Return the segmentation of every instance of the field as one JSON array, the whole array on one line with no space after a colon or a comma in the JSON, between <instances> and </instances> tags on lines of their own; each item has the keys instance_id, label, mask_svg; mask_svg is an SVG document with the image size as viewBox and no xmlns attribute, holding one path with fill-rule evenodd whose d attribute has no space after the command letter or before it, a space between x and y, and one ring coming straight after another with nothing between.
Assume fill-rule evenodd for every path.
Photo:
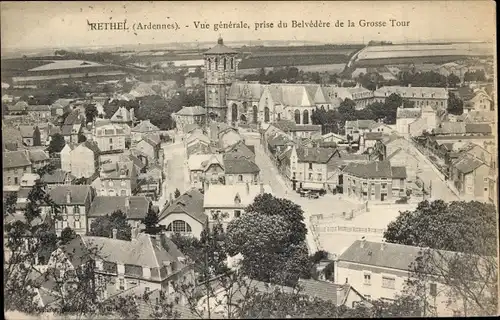
<instances>
[{"instance_id":1,"label":"field","mask_svg":"<svg viewBox=\"0 0 500 320\"><path fill-rule=\"evenodd\" d=\"M431 44L394 45L378 46L369 46L360 51L354 63L357 67L382 65L389 64L426 63L443 63L473 56L493 56L493 45L486 43L455 43L453 44Z\"/></svg>"},{"instance_id":2,"label":"field","mask_svg":"<svg viewBox=\"0 0 500 320\"><path fill-rule=\"evenodd\" d=\"M245 69L269 67L296 66L300 65L302 66L313 65L336 64L348 63L349 57L350 56L337 54L312 54L296 55L295 53L291 54L284 54L276 55L250 56L242 60L239 65L239 69Z\"/></svg>"}]
</instances>

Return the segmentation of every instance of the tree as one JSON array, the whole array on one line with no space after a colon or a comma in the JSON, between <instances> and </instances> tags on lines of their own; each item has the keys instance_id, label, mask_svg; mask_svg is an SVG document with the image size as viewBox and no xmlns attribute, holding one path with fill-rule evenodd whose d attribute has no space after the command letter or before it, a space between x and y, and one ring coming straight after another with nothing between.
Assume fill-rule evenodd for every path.
<instances>
[{"instance_id":1,"label":"tree","mask_svg":"<svg viewBox=\"0 0 500 320\"><path fill-rule=\"evenodd\" d=\"M75 231L68 226L61 231L61 235L60 237L62 244L66 244L77 237L77 235Z\"/></svg>"},{"instance_id":2,"label":"tree","mask_svg":"<svg viewBox=\"0 0 500 320\"><path fill-rule=\"evenodd\" d=\"M65 145L65 141L63 136L61 134L55 133L57 134L52 135L52 137L48 147L47 150L50 154L55 153L59 153L63 149Z\"/></svg>"},{"instance_id":3,"label":"tree","mask_svg":"<svg viewBox=\"0 0 500 320\"><path fill-rule=\"evenodd\" d=\"M34 130L33 137L33 145L36 146L41 146L41 134L39 129L37 125Z\"/></svg>"},{"instance_id":4,"label":"tree","mask_svg":"<svg viewBox=\"0 0 500 320\"><path fill-rule=\"evenodd\" d=\"M305 240L307 231L302 210L299 206L288 200L276 198L269 194L257 195L252 204L246 208L246 215L230 222L227 228L227 245L228 253L232 256L238 253L243 255L242 271L253 279L276 283L292 283L297 281L298 277L310 275L311 265Z\"/></svg>"},{"instance_id":5,"label":"tree","mask_svg":"<svg viewBox=\"0 0 500 320\"><path fill-rule=\"evenodd\" d=\"M85 135L81 133L79 133L78 136L78 143L81 143L87 141L87 139Z\"/></svg>"},{"instance_id":6,"label":"tree","mask_svg":"<svg viewBox=\"0 0 500 320\"><path fill-rule=\"evenodd\" d=\"M145 226L144 232L150 234L157 234L163 230L165 229L163 225L158 225L159 221L159 218L157 210L151 206L150 207L146 215L142 222Z\"/></svg>"},{"instance_id":7,"label":"tree","mask_svg":"<svg viewBox=\"0 0 500 320\"><path fill-rule=\"evenodd\" d=\"M455 93L449 92L447 108L447 111L451 114L457 115L461 115L463 112L463 101L454 94Z\"/></svg>"},{"instance_id":8,"label":"tree","mask_svg":"<svg viewBox=\"0 0 500 320\"><path fill-rule=\"evenodd\" d=\"M107 101L106 101L103 106L103 109L105 114L107 118L111 118L116 112L119 108L119 105L116 103L110 103Z\"/></svg>"},{"instance_id":9,"label":"tree","mask_svg":"<svg viewBox=\"0 0 500 320\"><path fill-rule=\"evenodd\" d=\"M120 210L116 210L110 215L108 214L104 216L99 217L91 223L90 231L89 235L94 236L107 237L109 238L113 236L113 230L116 229L117 231L117 239L124 240L131 240L131 227L127 221L127 216Z\"/></svg>"},{"instance_id":10,"label":"tree","mask_svg":"<svg viewBox=\"0 0 500 320\"><path fill-rule=\"evenodd\" d=\"M98 112L97 108L95 104L89 104L85 105L85 113L86 121L87 123L92 122L98 116Z\"/></svg>"},{"instance_id":11,"label":"tree","mask_svg":"<svg viewBox=\"0 0 500 320\"><path fill-rule=\"evenodd\" d=\"M453 88L457 87L457 85L461 83L461 81L459 77L452 73L453 74L448 75L447 80L448 86Z\"/></svg>"},{"instance_id":12,"label":"tree","mask_svg":"<svg viewBox=\"0 0 500 320\"><path fill-rule=\"evenodd\" d=\"M174 193L174 197L176 198L178 198L182 195L181 194L178 188L177 187Z\"/></svg>"},{"instance_id":13,"label":"tree","mask_svg":"<svg viewBox=\"0 0 500 320\"><path fill-rule=\"evenodd\" d=\"M345 100L341 102L338 109L341 119L342 122L355 120L355 108L356 104L353 100L346 98Z\"/></svg>"},{"instance_id":14,"label":"tree","mask_svg":"<svg viewBox=\"0 0 500 320\"><path fill-rule=\"evenodd\" d=\"M463 314L475 314L484 315L493 314L498 304L497 273L496 211L493 205L475 201L466 202L458 201L446 203L440 199L432 202L424 201L417 206L416 210L402 212L395 221L390 223L383 237L389 242L418 246L424 248L412 266L407 292L425 302L424 312L431 312L434 305L435 296L429 296L427 289L430 282L444 284L441 290L450 300L463 305Z\"/></svg>"}]
</instances>

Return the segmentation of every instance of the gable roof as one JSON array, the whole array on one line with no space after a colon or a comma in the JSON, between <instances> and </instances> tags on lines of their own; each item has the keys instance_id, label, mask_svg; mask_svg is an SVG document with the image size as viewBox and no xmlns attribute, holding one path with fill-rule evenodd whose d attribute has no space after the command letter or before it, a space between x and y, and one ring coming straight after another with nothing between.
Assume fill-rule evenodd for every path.
<instances>
[{"instance_id":1,"label":"gable roof","mask_svg":"<svg viewBox=\"0 0 500 320\"><path fill-rule=\"evenodd\" d=\"M117 210L121 210L126 215L128 219L139 220L144 219L148 212L150 206L150 202L145 196L97 196L93 200L87 216L90 217L97 217L104 216L108 214L110 215ZM127 197L129 202L129 206L127 209Z\"/></svg>"},{"instance_id":2,"label":"gable roof","mask_svg":"<svg viewBox=\"0 0 500 320\"><path fill-rule=\"evenodd\" d=\"M176 115L185 116L201 116L206 115L207 111L206 109L200 106L192 106L188 107L184 107L176 113Z\"/></svg>"},{"instance_id":3,"label":"gable roof","mask_svg":"<svg viewBox=\"0 0 500 320\"><path fill-rule=\"evenodd\" d=\"M200 126L196 123L188 123L190 124L186 124L183 128L183 132L186 134L190 133L195 130L198 129L200 129Z\"/></svg>"},{"instance_id":4,"label":"gable roof","mask_svg":"<svg viewBox=\"0 0 500 320\"><path fill-rule=\"evenodd\" d=\"M391 178L392 174L391 165L389 161L375 161L367 163L348 163L346 167L344 168L344 172L353 175L357 177L366 178ZM399 169L396 169L397 173Z\"/></svg>"},{"instance_id":5,"label":"gable roof","mask_svg":"<svg viewBox=\"0 0 500 320\"><path fill-rule=\"evenodd\" d=\"M176 213L184 213L203 224L207 222L208 217L205 215L203 206L204 194L199 190L194 188L186 192L176 199L161 211L159 215L159 220L162 220L171 214Z\"/></svg>"},{"instance_id":6,"label":"gable roof","mask_svg":"<svg viewBox=\"0 0 500 320\"><path fill-rule=\"evenodd\" d=\"M47 173L41 177L41 181L48 184L60 184L64 183L65 180L68 175L71 176L70 173L65 171L61 169L56 169L51 173Z\"/></svg>"},{"instance_id":7,"label":"gable roof","mask_svg":"<svg viewBox=\"0 0 500 320\"><path fill-rule=\"evenodd\" d=\"M46 161L50 160L49 154L43 150L39 149L32 149L28 151L30 160L32 163L37 162Z\"/></svg>"},{"instance_id":8,"label":"gable roof","mask_svg":"<svg viewBox=\"0 0 500 320\"><path fill-rule=\"evenodd\" d=\"M260 168L252 161L248 159L244 158L239 158L241 159L224 159L224 169L226 174L255 174L260 172Z\"/></svg>"},{"instance_id":9,"label":"gable roof","mask_svg":"<svg viewBox=\"0 0 500 320\"><path fill-rule=\"evenodd\" d=\"M110 119L113 122L131 122L135 119L132 119L133 113L128 110L124 107L119 107L115 113L114 113Z\"/></svg>"},{"instance_id":10,"label":"gable roof","mask_svg":"<svg viewBox=\"0 0 500 320\"><path fill-rule=\"evenodd\" d=\"M468 173L473 171L485 163L475 157L468 155L466 155L456 160L453 165L457 170L463 173Z\"/></svg>"},{"instance_id":11,"label":"gable roof","mask_svg":"<svg viewBox=\"0 0 500 320\"><path fill-rule=\"evenodd\" d=\"M34 135L35 127L34 127L30 125L20 125L19 127L19 131L20 133L22 138L30 138L34 137Z\"/></svg>"},{"instance_id":12,"label":"gable roof","mask_svg":"<svg viewBox=\"0 0 500 320\"><path fill-rule=\"evenodd\" d=\"M489 124L473 123L466 123L465 126L465 132L468 133L479 133L490 134L492 133L492 129L490 125Z\"/></svg>"},{"instance_id":13,"label":"gable roof","mask_svg":"<svg viewBox=\"0 0 500 320\"><path fill-rule=\"evenodd\" d=\"M305 147L298 147L296 149L298 160L301 162L309 162L326 164L330 159L337 151L336 149L328 148L319 148L311 147L313 148Z\"/></svg>"},{"instance_id":14,"label":"gable roof","mask_svg":"<svg viewBox=\"0 0 500 320\"><path fill-rule=\"evenodd\" d=\"M222 166L223 166L223 155L221 154L194 154L189 157L188 162L188 167L190 171L197 170L205 170L209 164L214 163L214 161ZM213 161L211 162L208 161Z\"/></svg>"},{"instance_id":15,"label":"gable roof","mask_svg":"<svg viewBox=\"0 0 500 320\"><path fill-rule=\"evenodd\" d=\"M16 168L20 167L29 166L32 164L30 158L29 160L29 155L28 151L24 150L20 150L22 151L8 151L3 153L3 168L5 169Z\"/></svg>"},{"instance_id":16,"label":"gable roof","mask_svg":"<svg viewBox=\"0 0 500 320\"><path fill-rule=\"evenodd\" d=\"M466 133L466 124L462 122L442 122L439 127L435 129L435 133L438 134L462 134Z\"/></svg>"},{"instance_id":17,"label":"gable roof","mask_svg":"<svg viewBox=\"0 0 500 320\"><path fill-rule=\"evenodd\" d=\"M402 119L407 118L405 119L411 118L409 119L421 117L420 116L421 114L421 109L419 108L398 108L397 111L397 117L398 119Z\"/></svg>"},{"instance_id":18,"label":"gable roof","mask_svg":"<svg viewBox=\"0 0 500 320\"><path fill-rule=\"evenodd\" d=\"M393 166L391 167L392 173L392 178L403 179L407 178L407 176L406 167L402 166Z\"/></svg>"},{"instance_id":19,"label":"gable roof","mask_svg":"<svg viewBox=\"0 0 500 320\"><path fill-rule=\"evenodd\" d=\"M228 100L238 100L243 99L246 101L259 101L261 97L264 90L264 86L262 84L258 83L237 82L233 82L229 90L228 96ZM247 106L250 107L252 106Z\"/></svg>"},{"instance_id":20,"label":"gable roof","mask_svg":"<svg viewBox=\"0 0 500 320\"><path fill-rule=\"evenodd\" d=\"M95 155L99 155L101 152L96 142L87 140L83 142L74 147L72 150L74 150L80 147L84 147L92 151Z\"/></svg>"},{"instance_id":21,"label":"gable roof","mask_svg":"<svg viewBox=\"0 0 500 320\"><path fill-rule=\"evenodd\" d=\"M64 124L64 125L68 125L81 124L83 120L83 117L78 109L74 109L76 110L72 110L65 119Z\"/></svg>"},{"instance_id":22,"label":"gable roof","mask_svg":"<svg viewBox=\"0 0 500 320\"><path fill-rule=\"evenodd\" d=\"M51 109L52 108L48 105L28 105L27 110L27 112L31 112L32 111L36 112L43 111L50 111Z\"/></svg>"},{"instance_id":23,"label":"gable roof","mask_svg":"<svg viewBox=\"0 0 500 320\"><path fill-rule=\"evenodd\" d=\"M144 120L131 129L132 132L138 132L142 133L158 131L160 130L159 128L151 123L150 120Z\"/></svg>"},{"instance_id":24,"label":"gable roof","mask_svg":"<svg viewBox=\"0 0 500 320\"><path fill-rule=\"evenodd\" d=\"M49 195L52 200L55 203L59 205L63 205L67 204L67 194L71 194L71 199L70 204L74 205L78 204L83 205L86 201L89 196L91 196L92 190L89 185L66 185L62 186L58 186L53 189L49 191Z\"/></svg>"},{"instance_id":25,"label":"gable roof","mask_svg":"<svg viewBox=\"0 0 500 320\"><path fill-rule=\"evenodd\" d=\"M224 156L225 159L227 155L228 156L239 157L244 157L249 159L253 159L255 156L255 151L254 146L250 146L245 144L244 141L239 141L233 145L228 147L225 151Z\"/></svg>"}]
</instances>

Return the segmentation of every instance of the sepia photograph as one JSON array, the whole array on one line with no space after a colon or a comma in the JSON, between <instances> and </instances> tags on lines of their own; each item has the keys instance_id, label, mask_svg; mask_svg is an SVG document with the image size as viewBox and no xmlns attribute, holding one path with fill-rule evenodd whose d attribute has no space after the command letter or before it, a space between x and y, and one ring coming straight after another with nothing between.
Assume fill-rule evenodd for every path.
<instances>
[{"instance_id":1,"label":"sepia photograph","mask_svg":"<svg viewBox=\"0 0 500 320\"><path fill-rule=\"evenodd\" d=\"M3 190L4 312L5 319L178 319L475 317L499 315L499 240L497 114L496 2L484 0L448 1L4 1L0 2Z\"/></svg>"}]
</instances>

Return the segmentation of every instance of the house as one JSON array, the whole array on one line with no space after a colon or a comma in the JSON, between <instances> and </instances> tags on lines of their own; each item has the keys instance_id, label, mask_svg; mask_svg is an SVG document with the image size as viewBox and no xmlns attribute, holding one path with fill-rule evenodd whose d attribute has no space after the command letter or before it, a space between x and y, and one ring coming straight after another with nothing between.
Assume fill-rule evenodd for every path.
<instances>
[{"instance_id":1,"label":"house","mask_svg":"<svg viewBox=\"0 0 500 320\"><path fill-rule=\"evenodd\" d=\"M467 113L465 115L465 113L457 117L457 121L461 122L470 123L484 123L491 124L495 123L496 117L496 112L494 111L478 111L472 110Z\"/></svg>"},{"instance_id":2,"label":"house","mask_svg":"<svg viewBox=\"0 0 500 320\"><path fill-rule=\"evenodd\" d=\"M210 154L215 153L215 148L211 147L210 143L207 143L201 140L196 140L188 144L186 147L186 152L188 159L191 155L204 154Z\"/></svg>"},{"instance_id":3,"label":"house","mask_svg":"<svg viewBox=\"0 0 500 320\"><path fill-rule=\"evenodd\" d=\"M411 87L411 85L407 87L397 86L385 86L379 88L373 92L375 102L379 102L384 103L387 97L394 93L411 102L413 102L415 107L421 108L425 106L430 106L435 110L439 108L446 110L448 101L448 92L446 88L432 87Z\"/></svg>"},{"instance_id":4,"label":"house","mask_svg":"<svg viewBox=\"0 0 500 320\"><path fill-rule=\"evenodd\" d=\"M131 128L131 138L133 143L140 141L145 135L153 134L158 135L160 134L160 129L156 126L151 123L150 120L144 120L135 126L135 127Z\"/></svg>"},{"instance_id":5,"label":"house","mask_svg":"<svg viewBox=\"0 0 500 320\"><path fill-rule=\"evenodd\" d=\"M162 185L164 179L164 175L162 166L158 164L154 164L148 166L145 172L139 174L138 178L136 195L142 195L153 201L158 201L159 196L163 194Z\"/></svg>"},{"instance_id":6,"label":"house","mask_svg":"<svg viewBox=\"0 0 500 320\"><path fill-rule=\"evenodd\" d=\"M88 178L94 175L97 171L99 167L99 160L100 150L95 142L88 140L77 145L71 144L66 144L64 148L61 151L61 169L68 172L73 176L77 178Z\"/></svg>"},{"instance_id":7,"label":"house","mask_svg":"<svg viewBox=\"0 0 500 320\"><path fill-rule=\"evenodd\" d=\"M228 223L234 219L238 218L244 213L247 206L253 203L256 196L266 193L272 193L272 190L270 186L261 183L258 185L252 185L248 183L244 184L227 185L219 184L210 185L205 192L203 205L205 214L208 216L210 225L211 225L220 218L224 228L226 227Z\"/></svg>"},{"instance_id":8,"label":"house","mask_svg":"<svg viewBox=\"0 0 500 320\"><path fill-rule=\"evenodd\" d=\"M356 240L339 256L335 264L335 283L340 284L348 283L352 286L367 299L374 300L382 299L388 301L393 301L398 295L402 293L409 277L411 270L411 266L420 255L424 248L383 242L375 242L364 240ZM439 316L458 316L457 310L460 310L457 305L448 305L447 302L450 298L446 296L444 285L432 279L428 285L429 298L426 302L437 308L437 312ZM440 251L442 256L450 252Z\"/></svg>"},{"instance_id":9,"label":"house","mask_svg":"<svg viewBox=\"0 0 500 320\"><path fill-rule=\"evenodd\" d=\"M278 155L279 155L283 152L288 148L288 146L294 145L294 142L287 136L286 135L277 133L268 137L265 141L264 147L267 143L267 148L265 148L266 153L274 160L276 160Z\"/></svg>"},{"instance_id":10,"label":"house","mask_svg":"<svg viewBox=\"0 0 500 320\"><path fill-rule=\"evenodd\" d=\"M383 136L382 132L365 132L364 134L360 136L359 149L362 152L366 152L364 151L370 152L374 147L377 142L377 141L381 141Z\"/></svg>"},{"instance_id":11,"label":"house","mask_svg":"<svg viewBox=\"0 0 500 320\"><path fill-rule=\"evenodd\" d=\"M170 235L177 233L179 233L183 235L192 236L199 239L204 228L207 224L208 218L204 211L203 200L204 202L204 194L199 189L193 188L186 192L179 197L175 199L164 208L159 215L159 224L166 227L166 233Z\"/></svg>"},{"instance_id":12,"label":"house","mask_svg":"<svg viewBox=\"0 0 500 320\"><path fill-rule=\"evenodd\" d=\"M32 146L41 146L42 144L41 133L38 126L32 127L34 126L28 125L22 125L20 126L19 127L19 131L21 135L22 139L23 145L31 147Z\"/></svg>"},{"instance_id":13,"label":"house","mask_svg":"<svg viewBox=\"0 0 500 320\"><path fill-rule=\"evenodd\" d=\"M494 103L492 99L486 92L484 89L480 89L478 88L474 89L467 87L461 87L457 89L459 97L463 100L463 110L465 114L472 111L494 111Z\"/></svg>"},{"instance_id":14,"label":"house","mask_svg":"<svg viewBox=\"0 0 500 320\"><path fill-rule=\"evenodd\" d=\"M349 197L357 198L363 201L388 201L406 196L406 186L405 182L407 177L406 172L406 167L391 166L390 162L386 160L384 161L375 161L367 163L350 163L343 169L343 193Z\"/></svg>"},{"instance_id":15,"label":"house","mask_svg":"<svg viewBox=\"0 0 500 320\"><path fill-rule=\"evenodd\" d=\"M465 133L468 135L490 135L493 133L492 128L490 124L482 123L465 123Z\"/></svg>"},{"instance_id":16,"label":"house","mask_svg":"<svg viewBox=\"0 0 500 320\"><path fill-rule=\"evenodd\" d=\"M226 158L245 158L252 161L255 161L255 150L254 146L250 145L246 145L243 141L239 141L239 142L232 146L230 146L223 151Z\"/></svg>"},{"instance_id":17,"label":"house","mask_svg":"<svg viewBox=\"0 0 500 320\"><path fill-rule=\"evenodd\" d=\"M205 187L208 183L212 184L216 184L220 183L224 178L224 163L222 154L196 154L190 156L188 160L188 168L190 176L190 181L192 185L196 187L201 188Z\"/></svg>"},{"instance_id":18,"label":"house","mask_svg":"<svg viewBox=\"0 0 500 320\"><path fill-rule=\"evenodd\" d=\"M196 124L202 127L205 125L206 121L207 110L200 106L195 106L191 107L184 107L180 110L172 115L172 117L176 123L176 129L183 131L184 126L191 124Z\"/></svg>"},{"instance_id":19,"label":"house","mask_svg":"<svg viewBox=\"0 0 500 320\"><path fill-rule=\"evenodd\" d=\"M2 122L2 142L3 150L6 151L17 151L18 149L19 148L23 146L23 139L19 130L20 129L13 127L15 126L4 124L6 123Z\"/></svg>"},{"instance_id":20,"label":"house","mask_svg":"<svg viewBox=\"0 0 500 320\"><path fill-rule=\"evenodd\" d=\"M466 133L466 123L460 122L442 122L433 132L437 135L465 135Z\"/></svg>"},{"instance_id":21,"label":"house","mask_svg":"<svg viewBox=\"0 0 500 320\"><path fill-rule=\"evenodd\" d=\"M125 214L130 225L134 228L139 226L151 208L151 203L145 196L96 196L93 200L87 215L89 229L95 219L104 216L109 215L118 210Z\"/></svg>"},{"instance_id":22,"label":"house","mask_svg":"<svg viewBox=\"0 0 500 320\"><path fill-rule=\"evenodd\" d=\"M55 169L53 172L44 174L41 178L41 181L46 184L48 189L50 190L58 186L67 185L71 185L72 182L74 178L70 173L61 169Z\"/></svg>"},{"instance_id":23,"label":"house","mask_svg":"<svg viewBox=\"0 0 500 320\"><path fill-rule=\"evenodd\" d=\"M288 135L293 139L296 138L312 138L310 137L321 135L321 125L317 125L307 124L304 125L298 124L291 120L280 120L270 125L275 127L279 130Z\"/></svg>"},{"instance_id":24,"label":"house","mask_svg":"<svg viewBox=\"0 0 500 320\"><path fill-rule=\"evenodd\" d=\"M61 128L61 133L67 143L78 143L78 136L82 133L84 122L85 124L85 118L84 114L82 114L80 110L76 109L71 111L65 119L63 124Z\"/></svg>"},{"instance_id":25,"label":"house","mask_svg":"<svg viewBox=\"0 0 500 320\"><path fill-rule=\"evenodd\" d=\"M113 151L121 151L125 150L126 146L125 142L127 137L125 130L120 126L112 123L100 122L96 122L93 128L92 132L94 140L99 148L102 152Z\"/></svg>"},{"instance_id":26,"label":"house","mask_svg":"<svg viewBox=\"0 0 500 320\"><path fill-rule=\"evenodd\" d=\"M339 153L338 149L326 148L296 147L295 145L290 147L278 157L279 169L289 181L291 181L293 190L298 188L308 190L326 190L325 184L327 179L327 169L328 165L333 159L334 155Z\"/></svg>"},{"instance_id":27,"label":"house","mask_svg":"<svg viewBox=\"0 0 500 320\"><path fill-rule=\"evenodd\" d=\"M386 137L382 140L386 148L386 160L390 161L391 165L396 166L402 166L406 167L407 175L407 182L415 181L418 172L423 164L421 162L421 158L417 156L417 152L410 142L402 137L395 135L390 136Z\"/></svg>"},{"instance_id":28,"label":"house","mask_svg":"<svg viewBox=\"0 0 500 320\"><path fill-rule=\"evenodd\" d=\"M112 124L113 123L119 125L125 124L129 126L133 126L135 123L136 119L134 113L134 108L129 109L131 110L127 110L127 108L123 107L119 107L116 112L112 115L110 119Z\"/></svg>"},{"instance_id":29,"label":"house","mask_svg":"<svg viewBox=\"0 0 500 320\"><path fill-rule=\"evenodd\" d=\"M400 135L409 136L410 132L410 123L414 122L420 117L422 112L421 108L398 108L396 116L396 130Z\"/></svg>"},{"instance_id":30,"label":"house","mask_svg":"<svg viewBox=\"0 0 500 320\"><path fill-rule=\"evenodd\" d=\"M26 173L32 173L32 165L28 151L23 150L21 151L8 151L3 153L3 180L4 186L19 186L21 181L22 176Z\"/></svg>"},{"instance_id":31,"label":"house","mask_svg":"<svg viewBox=\"0 0 500 320\"><path fill-rule=\"evenodd\" d=\"M32 166L32 170L35 171L49 164L50 163L50 159L49 154L45 151L41 149L33 149L28 151L30 161L31 161Z\"/></svg>"},{"instance_id":32,"label":"house","mask_svg":"<svg viewBox=\"0 0 500 320\"><path fill-rule=\"evenodd\" d=\"M142 138L134 147L134 149L136 149L147 155L150 161L160 161L161 141L158 135L147 135ZM159 162L162 163L162 161Z\"/></svg>"},{"instance_id":33,"label":"house","mask_svg":"<svg viewBox=\"0 0 500 320\"><path fill-rule=\"evenodd\" d=\"M451 166L451 178L460 195L469 199L488 199L489 195L489 183L490 167L487 163L487 159L481 159L469 153L465 153L453 162Z\"/></svg>"},{"instance_id":34,"label":"house","mask_svg":"<svg viewBox=\"0 0 500 320\"><path fill-rule=\"evenodd\" d=\"M99 176L92 184L96 189L99 196L132 196L136 190L137 186L137 174L134 163L130 160L125 162L105 163L101 165Z\"/></svg>"},{"instance_id":35,"label":"house","mask_svg":"<svg viewBox=\"0 0 500 320\"><path fill-rule=\"evenodd\" d=\"M203 132L200 126L196 123L188 123L190 124L186 124L183 128L182 131L184 134L186 136L194 132L195 131L200 131L202 134Z\"/></svg>"},{"instance_id":36,"label":"house","mask_svg":"<svg viewBox=\"0 0 500 320\"><path fill-rule=\"evenodd\" d=\"M50 123L43 123L38 125L38 127L40 131L40 135L41 145L45 146L49 145L52 138L55 134L61 134L61 130L60 127L56 126L49 122Z\"/></svg>"},{"instance_id":37,"label":"house","mask_svg":"<svg viewBox=\"0 0 500 320\"><path fill-rule=\"evenodd\" d=\"M342 143L346 141L346 138L343 136L332 132L321 136L321 141L327 143L335 143L337 144Z\"/></svg>"},{"instance_id":38,"label":"house","mask_svg":"<svg viewBox=\"0 0 500 320\"><path fill-rule=\"evenodd\" d=\"M9 115L25 115L27 112L28 107L28 103L24 101L18 101L16 104L7 106L7 110Z\"/></svg>"},{"instance_id":39,"label":"house","mask_svg":"<svg viewBox=\"0 0 500 320\"><path fill-rule=\"evenodd\" d=\"M211 142L215 144L220 148L224 149L235 144L240 141L244 140L235 128L231 127L224 123L211 122L209 126L209 135Z\"/></svg>"},{"instance_id":40,"label":"house","mask_svg":"<svg viewBox=\"0 0 500 320\"><path fill-rule=\"evenodd\" d=\"M60 214L62 216L62 220L55 220L55 232L59 235L64 228L69 227L79 234L83 235L87 233L88 225L87 216L95 194L94 190L89 185L65 185L61 186L58 186L50 190L48 194L54 203L59 206ZM47 214L54 215L54 208L47 206L42 206L42 210Z\"/></svg>"},{"instance_id":41,"label":"house","mask_svg":"<svg viewBox=\"0 0 500 320\"><path fill-rule=\"evenodd\" d=\"M41 121L48 119L51 117L51 109L50 105L28 105L26 111L28 115L29 116L34 119Z\"/></svg>"},{"instance_id":42,"label":"house","mask_svg":"<svg viewBox=\"0 0 500 320\"><path fill-rule=\"evenodd\" d=\"M365 132L372 132L373 129L377 127L377 122L373 120L356 120L352 121L346 121L345 124L345 132L346 136L351 136L353 141L357 141L361 135L362 136Z\"/></svg>"},{"instance_id":43,"label":"house","mask_svg":"<svg viewBox=\"0 0 500 320\"><path fill-rule=\"evenodd\" d=\"M131 241L121 240L114 238L83 236L79 236L67 244L57 249L50 258L49 265L68 265L68 271L76 269L91 258L96 261L96 272L98 276L106 284L104 298L134 287L141 283L146 291L155 290L164 290L170 294L173 290L173 285L177 284L194 282L194 274L192 266L169 238L163 234L155 235L150 235L143 233L139 233L135 230ZM100 248L96 257L92 253L92 248Z\"/></svg>"},{"instance_id":44,"label":"house","mask_svg":"<svg viewBox=\"0 0 500 320\"><path fill-rule=\"evenodd\" d=\"M260 175L259 177L260 170L254 161L244 157L239 158L229 154L224 154L224 169L225 185L231 185L243 183L257 184L260 183Z\"/></svg>"}]
</instances>

